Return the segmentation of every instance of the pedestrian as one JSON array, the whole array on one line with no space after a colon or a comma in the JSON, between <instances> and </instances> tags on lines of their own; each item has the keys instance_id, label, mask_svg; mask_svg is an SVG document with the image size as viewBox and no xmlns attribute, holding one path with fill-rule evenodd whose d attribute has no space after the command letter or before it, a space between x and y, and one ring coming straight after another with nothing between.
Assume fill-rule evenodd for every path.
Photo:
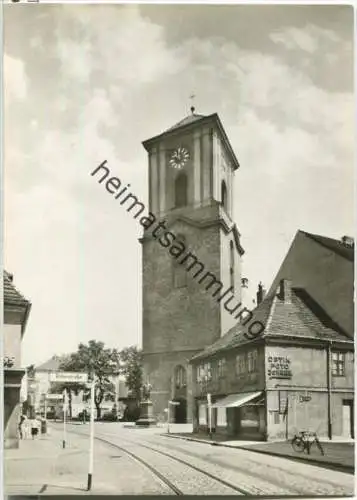
<instances>
[{"instance_id":1,"label":"pedestrian","mask_svg":"<svg viewBox=\"0 0 357 500\"><path fill-rule=\"evenodd\" d=\"M19 433L20 439L23 439L23 425L25 420L25 416L23 414L20 416L20 420L18 426Z\"/></svg>"},{"instance_id":2,"label":"pedestrian","mask_svg":"<svg viewBox=\"0 0 357 500\"><path fill-rule=\"evenodd\" d=\"M33 440L38 434L38 423L36 418L31 420L31 434Z\"/></svg>"}]
</instances>

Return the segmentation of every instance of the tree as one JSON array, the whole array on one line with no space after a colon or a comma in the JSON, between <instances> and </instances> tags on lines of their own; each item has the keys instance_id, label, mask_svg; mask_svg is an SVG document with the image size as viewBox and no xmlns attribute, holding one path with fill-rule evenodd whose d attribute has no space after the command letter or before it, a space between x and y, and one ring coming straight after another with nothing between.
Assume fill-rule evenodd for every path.
<instances>
[{"instance_id":1,"label":"tree","mask_svg":"<svg viewBox=\"0 0 357 500\"><path fill-rule=\"evenodd\" d=\"M115 349L105 348L104 343L100 341L90 340L87 345L80 343L77 351L73 353L60 365L60 369L65 371L86 372L91 381L94 376L95 384L95 403L98 420L101 416L101 405L105 397L114 400L115 387L109 377L119 374L119 352ZM71 387L80 390L84 386L80 384L71 384ZM89 397L88 390L86 390L83 395L87 398Z\"/></svg>"},{"instance_id":2,"label":"tree","mask_svg":"<svg viewBox=\"0 0 357 500\"><path fill-rule=\"evenodd\" d=\"M120 371L125 377L125 381L126 385L133 395L138 402L141 398L141 390L143 378L142 369L142 354L140 350L135 346L131 346L123 349L119 354L121 364L120 365Z\"/></svg>"},{"instance_id":3,"label":"tree","mask_svg":"<svg viewBox=\"0 0 357 500\"><path fill-rule=\"evenodd\" d=\"M83 397L84 399L88 398L88 394L89 392L87 387L85 384L73 383L62 383L52 382L49 391L50 394L60 394L66 391L68 396L68 406L69 418L72 419L72 397L73 393L76 395L83 391Z\"/></svg>"}]
</instances>

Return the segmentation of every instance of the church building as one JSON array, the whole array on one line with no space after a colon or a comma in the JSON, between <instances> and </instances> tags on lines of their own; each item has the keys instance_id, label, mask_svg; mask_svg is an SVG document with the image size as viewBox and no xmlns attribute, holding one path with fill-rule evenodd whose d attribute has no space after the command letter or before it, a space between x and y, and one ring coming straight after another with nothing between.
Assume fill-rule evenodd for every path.
<instances>
[{"instance_id":1,"label":"church building","mask_svg":"<svg viewBox=\"0 0 357 500\"><path fill-rule=\"evenodd\" d=\"M241 258L244 252L240 242L240 235L233 219L233 182L239 163L217 113L208 116L198 115L192 107L192 114L164 132L142 143L148 154L149 180L149 210L167 229L166 235L188 249L192 258L190 267L184 264L172 250L168 251L162 241L160 245L152 233L145 231L142 239L143 271L143 351L144 381L148 381L152 386L151 396L154 414L163 417L169 401L175 401L173 420L177 422L191 422L193 413L192 368L189 362L192 357L224 335L237 321L236 316L227 314L228 301L222 301L228 292L234 294L234 301L240 306L241 292ZM210 283L193 279L193 272L189 272L198 262L206 271L205 277L211 278ZM218 284L218 288L212 295L210 287ZM217 297L223 286L229 290Z\"/></svg>"}]
</instances>

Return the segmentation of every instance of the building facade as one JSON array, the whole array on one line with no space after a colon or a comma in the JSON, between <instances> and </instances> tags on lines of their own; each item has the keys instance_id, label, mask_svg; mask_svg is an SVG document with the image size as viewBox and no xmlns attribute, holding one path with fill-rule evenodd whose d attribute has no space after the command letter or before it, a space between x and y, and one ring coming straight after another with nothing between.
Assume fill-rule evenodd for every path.
<instances>
[{"instance_id":1,"label":"building facade","mask_svg":"<svg viewBox=\"0 0 357 500\"><path fill-rule=\"evenodd\" d=\"M57 356L55 355L44 363L36 367L31 377L28 377L27 386L28 384L28 395L35 412L39 414L59 418L63 416L63 400L56 400L53 394L56 384L51 381L51 374L62 371L60 365L67 358L64 356ZM101 411L102 415L112 412L114 404L118 410L120 395L120 391L123 391L123 378L118 375L107 376L114 389L113 394L107 395L101 405ZM71 413L70 418L76 418L85 408L88 412L89 404L82 390L78 391L71 391L71 402L70 407Z\"/></svg>"},{"instance_id":2,"label":"building facade","mask_svg":"<svg viewBox=\"0 0 357 500\"><path fill-rule=\"evenodd\" d=\"M234 318L223 312L224 302L212 299L212 293L220 292L224 286L236 291L235 301L240 303L241 257L243 253L237 228L232 219L233 207L233 177L239 165L219 118L216 114L208 116L197 115L192 108L192 114L164 133L142 143L148 153L149 173L149 211L153 218L162 222L160 234L146 230L142 239L143 271L143 353L144 381L149 381L152 386L151 396L155 416L162 417L170 399L180 403L175 408L175 422L192 421L192 374L189 362L192 356L216 340L234 324Z\"/></svg>"},{"instance_id":3,"label":"building facade","mask_svg":"<svg viewBox=\"0 0 357 500\"><path fill-rule=\"evenodd\" d=\"M20 394L22 387L22 382L25 371L22 366L21 359L21 343L26 327L31 307L31 303L16 290L13 281L13 276L4 270L4 375L4 448L15 448L19 446L18 426L21 410Z\"/></svg>"},{"instance_id":4,"label":"building facade","mask_svg":"<svg viewBox=\"0 0 357 500\"><path fill-rule=\"evenodd\" d=\"M297 432L303 430L317 431L318 436L354 438L354 342L310 296L304 289L292 287L291 280L281 280L275 294L270 294L257 307L253 314L265 325L264 333L254 340L246 340L244 322L238 324L220 340L193 358L192 363L195 375L194 382L194 430L207 432L210 428L215 432L243 439L280 440L290 438Z\"/></svg>"}]
</instances>

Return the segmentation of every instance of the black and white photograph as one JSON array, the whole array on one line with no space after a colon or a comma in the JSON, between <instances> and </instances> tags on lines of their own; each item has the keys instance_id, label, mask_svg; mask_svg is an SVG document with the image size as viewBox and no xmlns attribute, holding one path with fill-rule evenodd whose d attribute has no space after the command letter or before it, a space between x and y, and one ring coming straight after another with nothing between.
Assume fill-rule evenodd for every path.
<instances>
[{"instance_id":1,"label":"black and white photograph","mask_svg":"<svg viewBox=\"0 0 357 500\"><path fill-rule=\"evenodd\" d=\"M3 492L10 498L152 495L243 496L258 498L353 497L355 493L354 302L356 114L354 91L355 5L345 3L161 3L6 0L1 5L3 33L2 153L2 259Z\"/></svg>"}]
</instances>

